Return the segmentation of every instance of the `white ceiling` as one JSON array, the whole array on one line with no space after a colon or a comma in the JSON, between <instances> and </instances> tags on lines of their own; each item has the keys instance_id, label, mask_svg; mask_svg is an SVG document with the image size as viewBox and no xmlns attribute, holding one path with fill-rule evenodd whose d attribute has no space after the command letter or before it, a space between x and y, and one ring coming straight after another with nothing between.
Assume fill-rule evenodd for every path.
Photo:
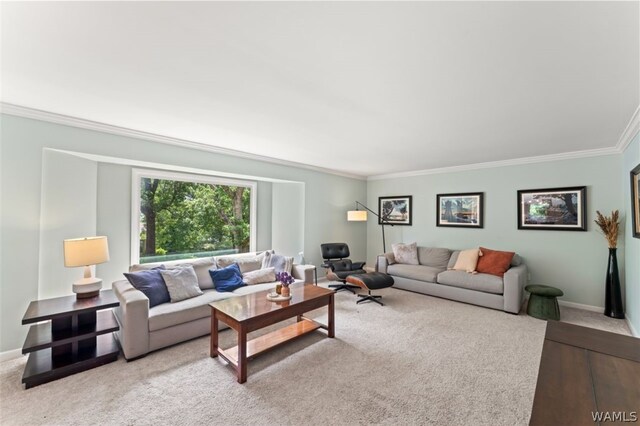
<instances>
[{"instance_id":1,"label":"white ceiling","mask_svg":"<svg viewBox=\"0 0 640 426\"><path fill-rule=\"evenodd\" d=\"M2 101L128 128L366 176L614 147L639 103L640 22L639 2L251 2L2 3Z\"/></svg>"}]
</instances>

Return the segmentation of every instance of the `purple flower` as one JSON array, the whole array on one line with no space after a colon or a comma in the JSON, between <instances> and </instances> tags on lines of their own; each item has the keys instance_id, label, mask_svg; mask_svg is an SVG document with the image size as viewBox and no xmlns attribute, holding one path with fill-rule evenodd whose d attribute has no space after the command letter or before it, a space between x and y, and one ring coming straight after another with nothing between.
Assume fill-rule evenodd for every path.
<instances>
[{"instance_id":1,"label":"purple flower","mask_svg":"<svg viewBox=\"0 0 640 426\"><path fill-rule=\"evenodd\" d=\"M276 279L281 283L283 287L287 287L294 282L294 279L289 273L285 272L280 272L276 273Z\"/></svg>"}]
</instances>

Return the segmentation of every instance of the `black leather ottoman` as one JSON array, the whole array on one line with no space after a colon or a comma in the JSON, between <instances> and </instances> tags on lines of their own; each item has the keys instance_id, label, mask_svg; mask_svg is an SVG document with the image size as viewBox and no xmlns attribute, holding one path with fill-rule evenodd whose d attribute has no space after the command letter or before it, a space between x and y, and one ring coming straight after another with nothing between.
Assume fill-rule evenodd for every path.
<instances>
[{"instance_id":1,"label":"black leather ottoman","mask_svg":"<svg viewBox=\"0 0 640 426\"><path fill-rule=\"evenodd\" d=\"M376 290L386 288L393 286L394 282L393 278L389 275L377 272L370 272L372 273L350 275L346 278L346 282L359 286L363 289L367 290L368 294L358 294L359 299L357 303L368 301L372 301L381 305L385 305L379 300L383 296L377 295L372 295L370 290Z\"/></svg>"}]
</instances>

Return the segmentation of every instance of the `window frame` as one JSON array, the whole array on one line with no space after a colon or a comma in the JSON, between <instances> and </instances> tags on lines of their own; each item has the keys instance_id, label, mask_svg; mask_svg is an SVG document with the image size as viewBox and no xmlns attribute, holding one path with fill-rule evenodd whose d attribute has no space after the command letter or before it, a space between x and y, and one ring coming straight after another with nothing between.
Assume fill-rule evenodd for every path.
<instances>
[{"instance_id":1,"label":"window frame","mask_svg":"<svg viewBox=\"0 0 640 426\"><path fill-rule=\"evenodd\" d=\"M139 248L140 246L140 234L141 182L143 178L170 180L187 182L246 187L251 189L250 200L250 252L256 252L257 228L257 189L258 185L257 181L253 181L225 178L217 176L147 169L132 168L132 195L131 212L130 259L131 265L139 264L140 260Z\"/></svg>"}]
</instances>

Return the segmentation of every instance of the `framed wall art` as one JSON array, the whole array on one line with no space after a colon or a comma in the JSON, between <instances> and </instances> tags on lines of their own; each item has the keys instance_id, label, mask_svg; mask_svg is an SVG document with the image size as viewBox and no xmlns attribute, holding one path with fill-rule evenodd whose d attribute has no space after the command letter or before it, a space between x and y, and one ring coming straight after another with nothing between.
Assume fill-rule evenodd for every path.
<instances>
[{"instance_id":1,"label":"framed wall art","mask_svg":"<svg viewBox=\"0 0 640 426\"><path fill-rule=\"evenodd\" d=\"M586 231L586 186L574 187L524 190L517 191L518 203L518 229L529 230L555 230Z\"/></svg>"},{"instance_id":2,"label":"framed wall art","mask_svg":"<svg viewBox=\"0 0 640 426\"><path fill-rule=\"evenodd\" d=\"M632 235L636 238L640 238L640 163L630 172L631 182L631 197L632 219L633 220L632 227Z\"/></svg>"},{"instance_id":3,"label":"framed wall art","mask_svg":"<svg viewBox=\"0 0 640 426\"><path fill-rule=\"evenodd\" d=\"M448 227L483 228L483 193L460 193L456 194L437 194L437 226Z\"/></svg>"},{"instance_id":4,"label":"framed wall art","mask_svg":"<svg viewBox=\"0 0 640 426\"><path fill-rule=\"evenodd\" d=\"M379 197L378 216L379 214L378 223L383 224L382 219L385 218L385 224L401 225L405 225L409 226L412 225L412 196L390 196L386 197Z\"/></svg>"}]
</instances>

